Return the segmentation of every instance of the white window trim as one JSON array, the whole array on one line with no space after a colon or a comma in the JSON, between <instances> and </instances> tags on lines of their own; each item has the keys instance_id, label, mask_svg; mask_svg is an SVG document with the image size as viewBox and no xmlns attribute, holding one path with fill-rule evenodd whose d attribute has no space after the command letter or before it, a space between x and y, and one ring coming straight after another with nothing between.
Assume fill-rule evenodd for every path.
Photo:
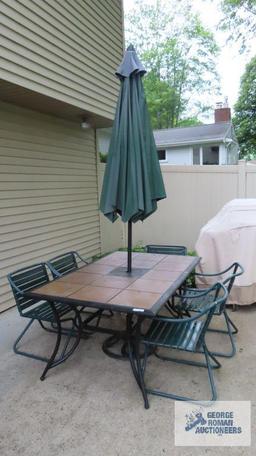
<instances>
[{"instance_id":1,"label":"white window trim","mask_svg":"<svg viewBox=\"0 0 256 456\"><path fill-rule=\"evenodd\" d=\"M203 146L201 145L199 149L200 149L200 166L203 166Z\"/></svg>"}]
</instances>

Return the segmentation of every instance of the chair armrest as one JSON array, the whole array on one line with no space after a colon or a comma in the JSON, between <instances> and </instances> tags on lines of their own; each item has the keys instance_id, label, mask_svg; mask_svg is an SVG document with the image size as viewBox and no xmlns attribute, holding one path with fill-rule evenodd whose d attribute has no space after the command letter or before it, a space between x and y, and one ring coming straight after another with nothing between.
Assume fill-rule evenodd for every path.
<instances>
[{"instance_id":1,"label":"chair armrest","mask_svg":"<svg viewBox=\"0 0 256 456\"><path fill-rule=\"evenodd\" d=\"M197 315L191 317L179 318L171 318L163 316L158 316L154 317L154 320L161 321L166 321L174 323L181 323L183 324L189 321L192 321L198 319L203 315L209 312L213 308L220 304L220 305L224 302L225 302L228 296L228 292L227 288L221 283L219 282L215 284L215 285L200 293L198 293L193 296L187 296L181 295L181 298L197 299L199 297L204 296L208 294L212 291L217 293L217 295L218 295L221 290L223 291L223 295L220 297L217 296L214 300L208 307L197 313Z\"/></svg>"},{"instance_id":2,"label":"chair armrest","mask_svg":"<svg viewBox=\"0 0 256 456\"><path fill-rule=\"evenodd\" d=\"M85 264L89 264L89 262L82 257L77 251L73 251L73 255L74 254Z\"/></svg>"},{"instance_id":3,"label":"chair armrest","mask_svg":"<svg viewBox=\"0 0 256 456\"><path fill-rule=\"evenodd\" d=\"M210 285L209 287L199 288L185 287L182 289L182 293L180 294L175 293L175 295L173 296L180 298L192 298L196 297L195 298L202 295L202 292L206 292L210 290L211 289ZM189 292L190 294L186 296L186 292ZM190 293L194 293L195 296L194 296Z\"/></svg>"},{"instance_id":4,"label":"chair armrest","mask_svg":"<svg viewBox=\"0 0 256 456\"><path fill-rule=\"evenodd\" d=\"M196 272L195 271L194 276L205 277L213 277L222 275L226 273L232 269L233 268L239 269L241 270L237 272L235 269L235 271L227 280L228 280L234 276L236 277L244 273L244 268L238 263L233 263L233 264L224 270L221 271L217 273L204 273Z\"/></svg>"},{"instance_id":5,"label":"chair armrest","mask_svg":"<svg viewBox=\"0 0 256 456\"><path fill-rule=\"evenodd\" d=\"M57 271L52 265L50 262L46 262L47 267L49 268L52 273L53 273L58 277L62 277L62 274Z\"/></svg>"},{"instance_id":6,"label":"chair armrest","mask_svg":"<svg viewBox=\"0 0 256 456\"><path fill-rule=\"evenodd\" d=\"M13 281L11 277L11 274L8 274L7 277L10 284L13 289L15 289L16 292L22 295L24 295L24 292L18 288L14 282Z\"/></svg>"}]
</instances>

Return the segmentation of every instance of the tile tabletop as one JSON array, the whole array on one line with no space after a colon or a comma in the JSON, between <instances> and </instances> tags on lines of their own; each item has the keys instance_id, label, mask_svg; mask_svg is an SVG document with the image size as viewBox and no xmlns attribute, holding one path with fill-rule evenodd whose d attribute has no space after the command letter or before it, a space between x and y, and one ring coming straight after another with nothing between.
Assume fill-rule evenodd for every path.
<instances>
[{"instance_id":1,"label":"tile tabletop","mask_svg":"<svg viewBox=\"0 0 256 456\"><path fill-rule=\"evenodd\" d=\"M126 273L127 252L115 252L60 278L53 281L48 284L29 292L30 296L51 300L56 300L69 303L109 309L121 312L144 312L151 315L156 314L160 308L195 268L199 261L199 257L141 253L133 253L132 265L134 269L134 274Z\"/></svg>"}]
</instances>

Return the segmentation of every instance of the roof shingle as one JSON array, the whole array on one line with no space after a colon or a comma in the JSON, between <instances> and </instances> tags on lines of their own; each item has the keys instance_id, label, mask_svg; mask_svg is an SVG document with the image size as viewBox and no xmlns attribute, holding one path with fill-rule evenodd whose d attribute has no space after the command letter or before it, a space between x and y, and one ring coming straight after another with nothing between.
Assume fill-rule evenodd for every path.
<instances>
[{"instance_id":1,"label":"roof shingle","mask_svg":"<svg viewBox=\"0 0 256 456\"><path fill-rule=\"evenodd\" d=\"M204 142L215 141L223 141L229 132L232 125L231 122L222 122L220 123L210 124L206 124L197 126L174 128L158 130L154 130L154 136L157 147L165 146L169 146L191 144L196 144Z\"/></svg>"}]
</instances>

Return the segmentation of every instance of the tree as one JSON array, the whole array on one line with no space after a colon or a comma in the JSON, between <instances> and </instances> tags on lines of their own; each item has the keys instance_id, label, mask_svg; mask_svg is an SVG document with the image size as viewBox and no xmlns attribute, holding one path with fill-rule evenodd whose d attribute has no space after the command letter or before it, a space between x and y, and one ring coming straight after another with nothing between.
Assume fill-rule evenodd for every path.
<instances>
[{"instance_id":1,"label":"tree","mask_svg":"<svg viewBox=\"0 0 256 456\"><path fill-rule=\"evenodd\" d=\"M212 33L203 26L198 16L192 13L191 4L188 0L182 0L178 3L174 0L158 0L154 5L148 4L143 0L137 0L135 7L126 18L126 41L133 43L148 72L144 79L145 89L152 120L153 128L165 128L178 126L183 118L196 119L198 114L207 111L211 107L202 96L207 93L218 93L218 76L216 70L216 57L218 53L218 48Z\"/></svg>"},{"instance_id":2,"label":"tree","mask_svg":"<svg viewBox=\"0 0 256 456\"><path fill-rule=\"evenodd\" d=\"M224 14L224 17L220 24L220 29L230 32L228 40L236 41L240 43L240 51L242 52L251 48L252 40L255 36L256 28L256 0L221 0L221 7Z\"/></svg>"},{"instance_id":3,"label":"tree","mask_svg":"<svg viewBox=\"0 0 256 456\"><path fill-rule=\"evenodd\" d=\"M233 120L237 136L241 151L241 157L249 159L256 158L256 56L247 64L245 72L241 79L241 83L239 97L235 107L235 116Z\"/></svg>"}]
</instances>

